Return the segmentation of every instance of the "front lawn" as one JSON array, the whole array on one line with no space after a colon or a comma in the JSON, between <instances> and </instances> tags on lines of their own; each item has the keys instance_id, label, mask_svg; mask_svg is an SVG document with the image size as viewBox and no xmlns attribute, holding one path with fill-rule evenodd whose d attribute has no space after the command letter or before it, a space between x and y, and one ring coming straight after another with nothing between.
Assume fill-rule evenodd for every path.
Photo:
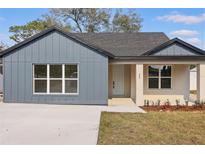
<instances>
[{"instance_id":1,"label":"front lawn","mask_svg":"<svg viewBox=\"0 0 205 154\"><path fill-rule=\"evenodd\" d=\"M159 112L137 113L115 113L103 112L101 116L100 129L99 128L98 144L205 144L205 112Z\"/></svg>"}]
</instances>

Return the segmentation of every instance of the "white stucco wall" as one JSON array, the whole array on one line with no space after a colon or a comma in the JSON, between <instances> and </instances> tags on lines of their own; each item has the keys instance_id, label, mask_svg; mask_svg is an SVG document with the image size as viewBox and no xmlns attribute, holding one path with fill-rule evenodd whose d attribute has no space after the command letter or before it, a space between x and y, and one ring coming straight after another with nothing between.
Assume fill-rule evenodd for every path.
<instances>
[{"instance_id":1,"label":"white stucco wall","mask_svg":"<svg viewBox=\"0 0 205 154\"><path fill-rule=\"evenodd\" d=\"M191 70L190 71L190 90L197 90L197 84L196 86L197 80L197 69L195 68Z\"/></svg>"},{"instance_id":2,"label":"white stucco wall","mask_svg":"<svg viewBox=\"0 0 205 154\"><path fill-rule=\"evenodd\" d=\"M172 88L170 89L149 89L148 86L148 65L144 65L144 87L144 99L155 101L159 99L163 102L169 99L170 102L175 105L176 103L176 99L180 99L180 101L184 103L184 99L188 99L189 97L189 65L183 65L179 64L181 65L172 65Z\"/></svg>"},{"instance_id":3,"label":"white stucco wall","mask_svg":"<svg viewBox=\"0 0 205 154\"><path fill-rule=\"evenodd\" d=\"M144 99L156 102L159 99L162 101L160 102L164 102L168 99L174 106L176 103L176 99L180 99L180 102L183 103L185 99L189 100L189 96L190 74L189 65L187 64L171 64L172 68L172 88L170 89L149 89L148 86L148 64L147 64L143 66L143 86L142 84L143 90L143 99ZM131 72L130 80L131 84L130 89L130 96L134 102L135 100L136 102L136 64L132 64L131 67ZM143 105L144 103L142 100L141 103L138 102L139 105ZM109 84L113 83L110 80Z\"/></svg>"},{"instance_id":4,"label":"white stucco wall","mask_svg":"<svg viewBox=\"0 0 205 154\"><path fill-rule=\"evenodd\" d=\"M205 85L204 87L205 83L205 64L201 64L197 65L197 100L202 101L204 101L205 99Z\"/></svg>"}]
</instances>

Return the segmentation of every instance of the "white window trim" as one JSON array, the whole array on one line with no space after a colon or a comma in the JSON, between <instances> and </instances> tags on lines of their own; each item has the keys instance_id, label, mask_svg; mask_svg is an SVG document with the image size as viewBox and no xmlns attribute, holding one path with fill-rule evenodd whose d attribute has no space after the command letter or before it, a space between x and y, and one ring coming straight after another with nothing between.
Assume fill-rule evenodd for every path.
<instances>
[{"instance_id":1,"label":"white window trim","mask_svg":"<svg viewBox=\"0 0 205 154\"><path fill-rule=\"evenodd\" d=\"M33 95L79 95L79 75L80 77L79 72L79 63L74 63L58 64L38 64L34 63L36 64L32 64L33 82ZM35 74L34 69L35 65L46 65L47 67L47 78L35 78ZM77 65L77 78L65 78L65 65ZM61 65L62 67L62 78L50 78L50 65ZM77 92L75 93L66 93L65 90L65 81L67 80L76 80L77 82ZM35 80L47 80L47 92L45 93L35 92ZM62 92L58 93L59 92L53 93L51 93L50 90L50 80L62 80Z\"/></svg>"},{"instance_id":2,"label":"white window trim","mask_svg":"<svg viewBox=\"0 0 205 154\"><path fill-rule=\"evenodd\" d=\"M79 63L67 63L69 64L64 64L63 68L64 66L64 71L65 69L65 65L77 65L77 78L65 78L65 72L63 76L64 85L64 89L63 94L70 95L79 95L79 75L80 77L79 73L80 75L79 68ZM65 93L65 80L77 80L77 93Z\"/></svg>"},{"instance_id":3,"label":"white window trim","mask_svg":"<svg viewBox=\"0 0 205 154\"><path fill-rule=\"evenodd\" d=\"M153 90L171 90L172 88L172 81L173 67L172 65L168 65L164 64L166 65L157 65L160 66L171 66L171 76L169 77L162 77L161 75L161 71L159 67L158 71L159 69L159 76L149 76L149 66L153 66L152 65L148 65L147 68L147 85L148 89ZM161 79L163 78L167 78L171 79L171 87L169 88L161 88ZM149 85L149 80L150 78L154 78L158 79L158 88L150 88Z\"/></svg>"},{"instance_id":4,"label":"white window trim","mask_svg":"<svg viewBox=\"0 0 205 154\"><path fill-rule=\"evenodd\" d=\"M49 76L50 72L50 65L47 64L47 94L51 93L50 92L50 74ZM35 75L35 74L34 73L34 75ZM35 91L34 90L34 92L35 92Z\"/></svg>"}]
</instances>

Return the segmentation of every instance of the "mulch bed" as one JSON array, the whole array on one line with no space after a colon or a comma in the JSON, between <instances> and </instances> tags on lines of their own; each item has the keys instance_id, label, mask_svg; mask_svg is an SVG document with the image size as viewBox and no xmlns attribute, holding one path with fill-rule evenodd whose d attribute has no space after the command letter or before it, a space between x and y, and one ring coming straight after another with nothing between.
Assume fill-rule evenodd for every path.
<instances>
[{"instance_id":1,"label":"mulch bed","mask_svg":"<svg viewBox=\"0 0 205 154\"><path fill-rule=\"evenodd\" d=\"M170 106L163 105L159 106L141 106L142 109L148 112L151 111L160 111L165 112L180 111L205 111L205 105L195 105L191 106L181 105L177 106L177 105Z\"/></svg>"}]
</instances>

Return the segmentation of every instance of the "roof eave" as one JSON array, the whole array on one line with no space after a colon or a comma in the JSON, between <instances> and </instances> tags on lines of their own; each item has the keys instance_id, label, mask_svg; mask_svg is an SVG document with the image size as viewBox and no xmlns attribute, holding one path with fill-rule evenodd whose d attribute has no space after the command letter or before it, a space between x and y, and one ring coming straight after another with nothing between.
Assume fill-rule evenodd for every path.
<instances>
[{"instance_id":1,"label":"roof eave","mask_svg":"<svg viewBox=\"0 0 205 154\"><path fill-rule=\"evenodd\" d=\"M188 56L122 56L114 57L113 60L205 60L205 55L197 55L191 56L192 55Z\"/></svg>"},{"instance_id":2,"label":"roof eave","mask_svg":"<svg viewBox=\"0 0 205 154\"><path fill-rule=\"evenodd\" d=\"M161 44L162 45L157 46L154 48L142 54L142 56L150 56L168 47L173 44L178 44L186 48L188 48L192 50L192 52L196 54L197 55L205 55L205 51L196 47L192 45L177 38L173 38L175 39L172 39L166 42Z\"/></svg>"},{"instance_id":3,"label":"roof eave","mask_svg":"<svg viewBox=\"0 0 205 154\"><path fill-rule=\"evenodd\" d=\"M41 32L15 45L5 50L0 53L0 58L1 58L13 52L13 51L18 49L31 42L36 40L41 37L55 31L60 33L67 37L68 37L73 40L80 44L89 48L92 50L93 50L103 55L109 57L107 58L112 58L115 56L113 55L107 51L106 51L102 49L89 44L88 43L83 41L78 38L74 37L72 34L64 32L63 30L55 26L54 26L50 28L48 28L48 29Z\"/></svg>"}]
</instances>

